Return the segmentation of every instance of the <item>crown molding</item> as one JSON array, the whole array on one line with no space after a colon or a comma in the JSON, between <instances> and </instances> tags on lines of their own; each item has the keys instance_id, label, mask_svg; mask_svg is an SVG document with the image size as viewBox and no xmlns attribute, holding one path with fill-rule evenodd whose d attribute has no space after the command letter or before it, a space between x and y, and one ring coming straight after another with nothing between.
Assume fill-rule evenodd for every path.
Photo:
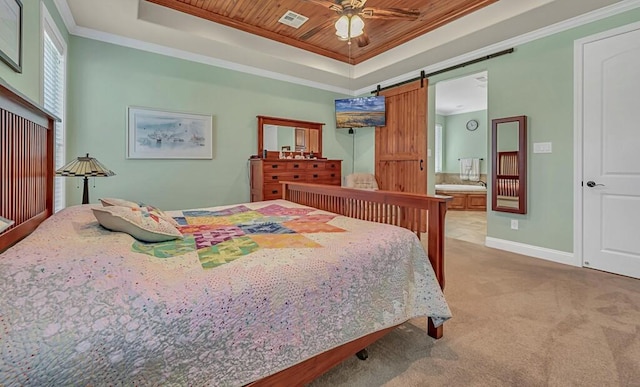
<instances>
[{"instance_id":1,"label":"crown molding","mask_svg":"<svg viewBox=\"0 0 640 387\"><path fill-rule=\"evenodd\" d=\"M355 96L369 93L379 85L385 87L414 78L422 71L428 74L506 49L520 45L599 20L640 7L640 0L624 0L609 6L518 36L438 63L424 68L420 69L356 90L344 88L304 79L240 64L165 46L146 42L79 26L76 24L66 0L53 0L70 34L81 37L177 58L268 78L333 92Z\"/></svg>"},{"instance_id":2,"label":"crown molding","mask_svg":"<svg viewBox=\"0 0 640 387\"><path fill-rule=\"evenodd\" d=\"M308 80L258 68L244 65L182 50L117 35L83 27L76 27L73 35L81 37L139 50L204 64L236 71L253 75L310 87L343 94L352 94L351 90Z\"/></svg>"}]
</instances>

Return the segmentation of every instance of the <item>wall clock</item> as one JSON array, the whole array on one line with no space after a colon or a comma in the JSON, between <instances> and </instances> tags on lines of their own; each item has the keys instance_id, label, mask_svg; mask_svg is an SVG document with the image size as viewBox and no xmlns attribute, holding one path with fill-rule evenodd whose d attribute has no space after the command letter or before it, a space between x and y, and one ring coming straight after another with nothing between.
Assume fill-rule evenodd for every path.
<instances>
[{"instance_id":1,"label":"wall clock","mask_svg":"<svg viewBox=\"0 0 640 387\"><path fill-rule=\"evenodd\" d=\"M477 129L479 125L479 124L477 120L471 119L473 120L469 120L466 124L466 129L470 131L473 131Z\"/></svg>"}]
</instances>

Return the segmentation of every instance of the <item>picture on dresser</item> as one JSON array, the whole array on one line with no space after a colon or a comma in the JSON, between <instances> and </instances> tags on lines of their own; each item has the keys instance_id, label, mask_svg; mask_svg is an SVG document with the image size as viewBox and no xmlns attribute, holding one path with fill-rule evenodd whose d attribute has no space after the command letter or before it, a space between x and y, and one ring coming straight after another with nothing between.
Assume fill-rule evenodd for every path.
<instances>
[{"instance_id":1,"label":"picture on dresser","mask_svg":"<svg viewBox=\"0 0 640 387\"><path fill-rule=\"evenodd\" d=\"M128 107L127 158L132 159L213 159L213 141L212 120L212 115L177 112L138 107Z\"/></svg>"}]
</instances>

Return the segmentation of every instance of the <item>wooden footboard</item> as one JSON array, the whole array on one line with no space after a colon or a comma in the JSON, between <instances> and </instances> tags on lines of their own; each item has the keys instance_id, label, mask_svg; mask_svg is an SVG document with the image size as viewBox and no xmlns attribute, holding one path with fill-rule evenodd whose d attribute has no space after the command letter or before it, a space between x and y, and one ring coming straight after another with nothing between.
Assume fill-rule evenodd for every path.
<instances>
[{"instance_id":1,"label":"wooden footboard","mask_svg":"<svg viewBox=\"0 0 640 387\"><path fill-rule=\"evenodd\" d=\"M444 290L444 223L447 205L451 197L433 196L385 191L370 191L314 184L283 182L283 198L293 202L350 217L370 221L395 225L409 229L419 237L426 231L428 239L427 253L440 285ZM392 327L368 335L323 353L280 372L250 384L246 387L283 386L302 386L318 377L333 367L384 336L397 327ZM427 329L430 336L437 339L443 336L443 326L436 328L429 318Z\"/></svg>"},{"instance_id":2,"label":"wooden footboard","mask_svg":"<svg viewBox=\"0 0 640 387\"><path fill-rule=\"evenodd\" d=\"M445 283L444 272L444 223L447 207L447 203L452 198L445 196L429 196L420 194L375 190L364 190L325 185L287 182L283 182L283 198L290 201L353 218L399 226L409 229L421 239L421 234L426 232L428 240L427 253L440 285L443 290Z\"/></svg>"}]
</instances>

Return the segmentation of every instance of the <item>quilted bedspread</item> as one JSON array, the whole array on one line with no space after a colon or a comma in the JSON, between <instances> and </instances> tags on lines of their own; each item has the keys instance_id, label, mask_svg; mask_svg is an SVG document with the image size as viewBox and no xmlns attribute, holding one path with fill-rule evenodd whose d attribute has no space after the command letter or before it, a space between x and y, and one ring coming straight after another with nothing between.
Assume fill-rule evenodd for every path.
<instances>
[{"instance_id":1,"label":"quilted bedspread","mask_svg":"<svg viewBox=\"0 0 640 387\"><path fill-rule=\"evenodd\" d=\"M341 344L419 316L430 316L438 326L451 315L420 242L412 233L402 228L351 219L280 200L169 213L180 223L185 239L172 244L141 244L127 234L107 231L97 224L89 205L70 207L48 219L27 238L0 256L0 385L60 386L65 385L192 385L239 386L274 373Z\"/></svg>"}]
</instances>

